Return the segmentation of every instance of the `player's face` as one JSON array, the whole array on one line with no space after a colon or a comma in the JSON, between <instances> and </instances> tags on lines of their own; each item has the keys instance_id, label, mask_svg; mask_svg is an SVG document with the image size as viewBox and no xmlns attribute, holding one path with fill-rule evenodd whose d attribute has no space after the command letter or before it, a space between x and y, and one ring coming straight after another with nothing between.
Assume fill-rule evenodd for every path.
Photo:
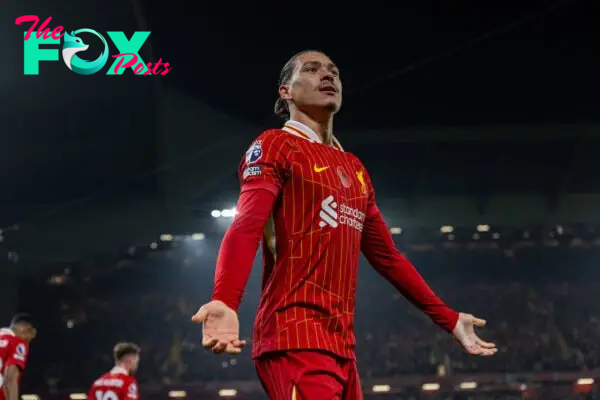
<instances>
[{"instance_id":1,"label":"player's face","mask_svg":"<svg viewBox=\"0 0 600 400\"><path fill-rule=\"evenodd\" d=\"M30 342L36 337L37 333L37 329L32 326L33 325L27 324L18 324L14 329L16 334L22 338L27 342Z\"/></svg>"},{"instance_id":2,"label":"player's face","mask_svg":"<svg viewBox=\"0 0 600 400\"><path fill-rule=\"evenodd\" d=\"M302 111L308 112L312 109L318 109L326 111L329 113L335 113L340 109L342 101L342 84L337 66L332 61L329 57L322 53L318 52L309 52L301 55L297 58L296 63L295 70L289 85L282 85L280 88L280 96L285 99L289 100Z\"/></svg>"},{"instance_id":3,"label":"player's face","mask_svg":"<svg viewBox=\"0 0 600 400\"><path fill-rule=\"evenodd\" d=\"M26 337L27 342L31 342L37 335L37 329L31 326L30 327L27 332Z\"/></svg>"},{"instance_id":4,"label":"player's face","mask_svg":"<svg viewBox=\"0 0 600 400\"><path fill-rule=\"evenodd\" d=\"M134 375L138 369L140 358L139 354L137 354L129 356L127 361L128 363L128 368L130 375Z\"/></svg>"}]
</instances>

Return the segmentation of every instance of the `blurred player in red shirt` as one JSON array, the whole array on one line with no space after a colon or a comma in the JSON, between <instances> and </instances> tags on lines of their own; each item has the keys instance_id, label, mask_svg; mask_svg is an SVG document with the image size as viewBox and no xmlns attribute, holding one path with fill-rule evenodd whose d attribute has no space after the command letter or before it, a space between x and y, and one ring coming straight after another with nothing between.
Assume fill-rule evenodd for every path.
<instances>
[{"instance_id":1,"label":"blurred player in red shirt","mask_svg":"<svg viewBox=\"0 0 600 400\"><path fill-rule=\"evenodd\" d=\"M280 400L363 399L355 358L354 314L357 273L361 251L374 268L437 324L450 333L471 354L486 356L496 353L495 345L482 340L474 333L474 327L484 326L485 321L453 310L440 300L409 261L399 252L377 206L370 177L360 160L344 150L333 134L333 117L339 111L342 101L342 85L338 68L324 53L306 50L292 57L281 71L279 93L275 110L286 122L282 129L266 130L252 143L240 165L241 194L237 206L238 213L223 239L218 258L212 301L201 307L192 320L203 324L203 346L217 353L238 354L246 343L240 339L237 312L259 243L263 243L264 267L261 298L254 326L253 351L258 376L270 399Z\"/></svg>"},{"instance_id":2,"label":"blurred player in red shirt","mask_svg":"<svg viewBox=\"0 0 600 400\"><path fill-rule=\"evenodd\" d=\"M29 344L35 337L37 333L33 323L32 317L28 314L18 314L13 317L10 327L0 329L0 400L19 400L19 387L26 364L29 351Z\"/></svg>"},{"instance_id":3,"label":"blurred player in red shirt","mask_svg":"<svg viewBox=\"0 0 600 400\"><path fill-rule=\"evenodd\" d=\"M138 368L140 357L140 347L132 343L117 343L113 350L113 355L115 362L115 366L108 372L103 375L94 382L88 394L88 400L135 400L139 398L138 389L134 375Z\"/></svg>"}]
</instances>

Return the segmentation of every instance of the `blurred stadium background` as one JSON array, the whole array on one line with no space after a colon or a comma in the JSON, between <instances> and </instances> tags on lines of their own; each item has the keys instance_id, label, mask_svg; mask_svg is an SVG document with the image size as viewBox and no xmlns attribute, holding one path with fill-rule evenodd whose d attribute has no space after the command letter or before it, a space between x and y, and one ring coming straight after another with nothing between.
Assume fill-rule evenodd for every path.
<instances>
[{"instance_id":1,"label":"blurred stadium background","mask_svg":"<svg viewBox=\"0 0 600 400\"><path fill-rule=\"evenodd\" d=\"M44 63L39 77L23 77L21 61L5 66L2 110L0 240L0 316L6 321L15 310L26 310L40 318L40 337L34 342L23 386L23 400L83 399L92 380L111 365L110 349L117 340L139 341L144 351L139 377L143 399L264 399L248 351L238 357L216 357L200 349L200 328L188 322L193 312L210 296L218 244L234 213L237 193L236 166L254 135L276 123L269 115L280 65L297 49L319 46L339 61L348 91L347 104L341 113L338 134L346 149L357 154L371 171L380 205L399 246L450 305L485 317L490 324L481 333L500 345L499 355L489 359L468 358L458 350L449 337L430 324L365 264L361 266L356 317L359 363L366 399L530 399L551 400L596 399L600 368L600 274L600 122L598 118L598 57L592 50L597 31L591 2L531 2L516 9L423 4L404 7L394 21L380 20L358 38L344 22L308 34L294 29L287 36L274 33L264 9L288 12L287 5L268 3L249 11L242 4L223 29L224 4L192 15L167 5L113 2L85 4L75 11L67 0L49 4L5 6L11 19L24 14L52 15L57 25L112 30L152 30L152 37L142 56L170 61L174 71L161 78L77 76L58 63ZM259 255L240 314L243 334L248 340L260 289ZM0 39L16 60L22 60L22 31L8 23ZM179 40L189 34L195 23L199 55ZM239 36L247 34L247 39L269 45L250 47ZM250 22L242 20L246 11L261 14ZM393 38L417 38L408 43Z\"/></svg>"}]
</instances>

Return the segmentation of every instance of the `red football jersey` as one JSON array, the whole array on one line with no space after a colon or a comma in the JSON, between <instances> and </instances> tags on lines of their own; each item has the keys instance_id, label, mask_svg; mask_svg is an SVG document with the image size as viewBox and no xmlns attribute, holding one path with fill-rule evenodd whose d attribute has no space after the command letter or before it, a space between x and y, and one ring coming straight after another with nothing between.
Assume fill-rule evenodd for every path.
<instances>
[{"instance_id":1,"label":"red football jersey","mask_svg":"<svg viewBox=\"0 0 600 400\"><path fill-rule=\"evenodd\" d=\"M28 344L21 338L15 335L11 329L3 328L0 331L0 400L4 400L5 399L3 387L4 387L4 377L7 366L15 365L23 372L25 368L28 354ZM18 380L20 381L22 377L22 372Z\"/></svg>"},{"instance_id":2,"label":"red football jersey","mask_svg":"<svg viewBox=\"0 0 600 400\"><path fill-rule=\"evenodd\" d=\"M353 330L356 284L363 226L373 195L372 185L363 165L356 156L344 151L334 138L332 145L322 144L318 135L305 125L290 120L283 128L264 132L252 143L240 167L241 190L263 186L269 190L278 189L278 199L266 229L263 242L264 266L262 293L254 329L253 352L254 357L269 351L295 349L321 349L348 358L354 358L355 339Z\"/></svg>"},{"instance_id":3,"label":"red football jersey","mask_svg":"<svg viewBox=\"0 0 600 400\"><path fill-rule=\"evenodd\" d=\"M94 382L88 394L88 400L135 400L139 398L137 383L134 377L128 374L124 368L116 367L99 378Z\"/></svg>"}]
</instances>

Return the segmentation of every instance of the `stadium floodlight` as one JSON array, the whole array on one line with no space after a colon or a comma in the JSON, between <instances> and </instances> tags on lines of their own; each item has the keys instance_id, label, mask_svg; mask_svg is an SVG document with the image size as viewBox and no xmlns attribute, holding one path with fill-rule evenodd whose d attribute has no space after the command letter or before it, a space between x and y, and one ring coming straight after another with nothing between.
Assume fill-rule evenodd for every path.
<instances>
[{"instance_id":1,"label":"stadium floodlight","mask_svg":"<svg viewBox=\"0 0 600 400\"><path fill-rule=\"evenodd\" d=\"M219 210L212 210L211 215L214 218L220 218L221 216L221 211Z\"/></svg>"},{"instance_id":2,"label":"stadium floodlight","mask_svg":"<svg viewBox=\"0 0 600 400\"><path fill-rule=\"evenodd\" d=\"M220 389L218 393L220 397L235 397L237 394L237 390L233 389Z\"/></svg>"},{"instance_id":3,"label":"stadium floodlight","mask_svg":"<svg viewBox=\"0 0 600 400\"><path fill-rule=\"evenodd\" d=\"M422 390L425 391L436 391L440 389L440 384L438 383L424 383L422 386Z\"/></svg>"},{"instance_id":4,"label":"stadium floodlight","mask_svg":"<svg viewBox=\"0 0 600 400\"><path fill-rule=\"evenodd\" d=\"M168 395L170 399L171 398L182 398L186 397L186 392L184 391L169 391Z\"/></svg>"},{"instance_id":5,"label":"stadium floodlight","mask_svg":"<svg viewBox=\"0 0 600 400\"><path fill-rule=\"evenodd\" d=\"M221 216L225 218L232 218L237 214L237 210L234 208L230 208L232 209L227 209L221 210Z\"/></svg>"},{"instance_id":6,"label":"stadium floodlight","mask_svg":"<svg viewBox=\"0 0 600 400\"><path fill-rule=\"evenodd\" d=\"M160 240L165 242L172 241L173 239L173 235L169 234L161 234L160 236Z\"/></svg>"},{"instance_id":7,"label":"stadium floodlight","mask_svg":"<svg viewBox=\"0 0 600 400\"><path fill-rule=\"evenodd\" d=\"M452 233L454 231L454 227L449 225L445 225L440 228L440 232L443 233Z\"/></svg>"},{"instance_id":8,"label":"stadium floodlight","mask_svg":"<svg viewBox=\"0 0 600 400\"><path fill-rule=\"evenodd\" d=\"M490 226L486 224L481 224L477 226L477 231L480 232L489 232L490 228Z\"/></svg>"},{"instance_id":9,"label":"stadium floodlight","mask_svg":"<svg viewBox=\"0 0 600 400\"><path fill-rule=\"evenodd\" d=\"M577 380L577 385L590 385L594 384L595 380L592 378L581 378Z\"/></svg>"},{"instance_id":10,"label":"stadium floodlight","mask_svg":"<svg viewBox=\"0 0 600 400\"><path fill-rule=\"evenodd\" d=\"M373 392L378 393L390 392L391 389L390 385L374 385L372 389Z\"/></svg>"},{"instance_id":11,"label":"stadium floodlight","mask_svg":"<svg viewBox=\"0 0 600 400\"><path fill-rule=\"evenodd\" d=\"M472 390L477 388L477 383L472 381L468 381L470 382L462 382L459 387L463 390Z\"/></svg>"}]
</instances>

